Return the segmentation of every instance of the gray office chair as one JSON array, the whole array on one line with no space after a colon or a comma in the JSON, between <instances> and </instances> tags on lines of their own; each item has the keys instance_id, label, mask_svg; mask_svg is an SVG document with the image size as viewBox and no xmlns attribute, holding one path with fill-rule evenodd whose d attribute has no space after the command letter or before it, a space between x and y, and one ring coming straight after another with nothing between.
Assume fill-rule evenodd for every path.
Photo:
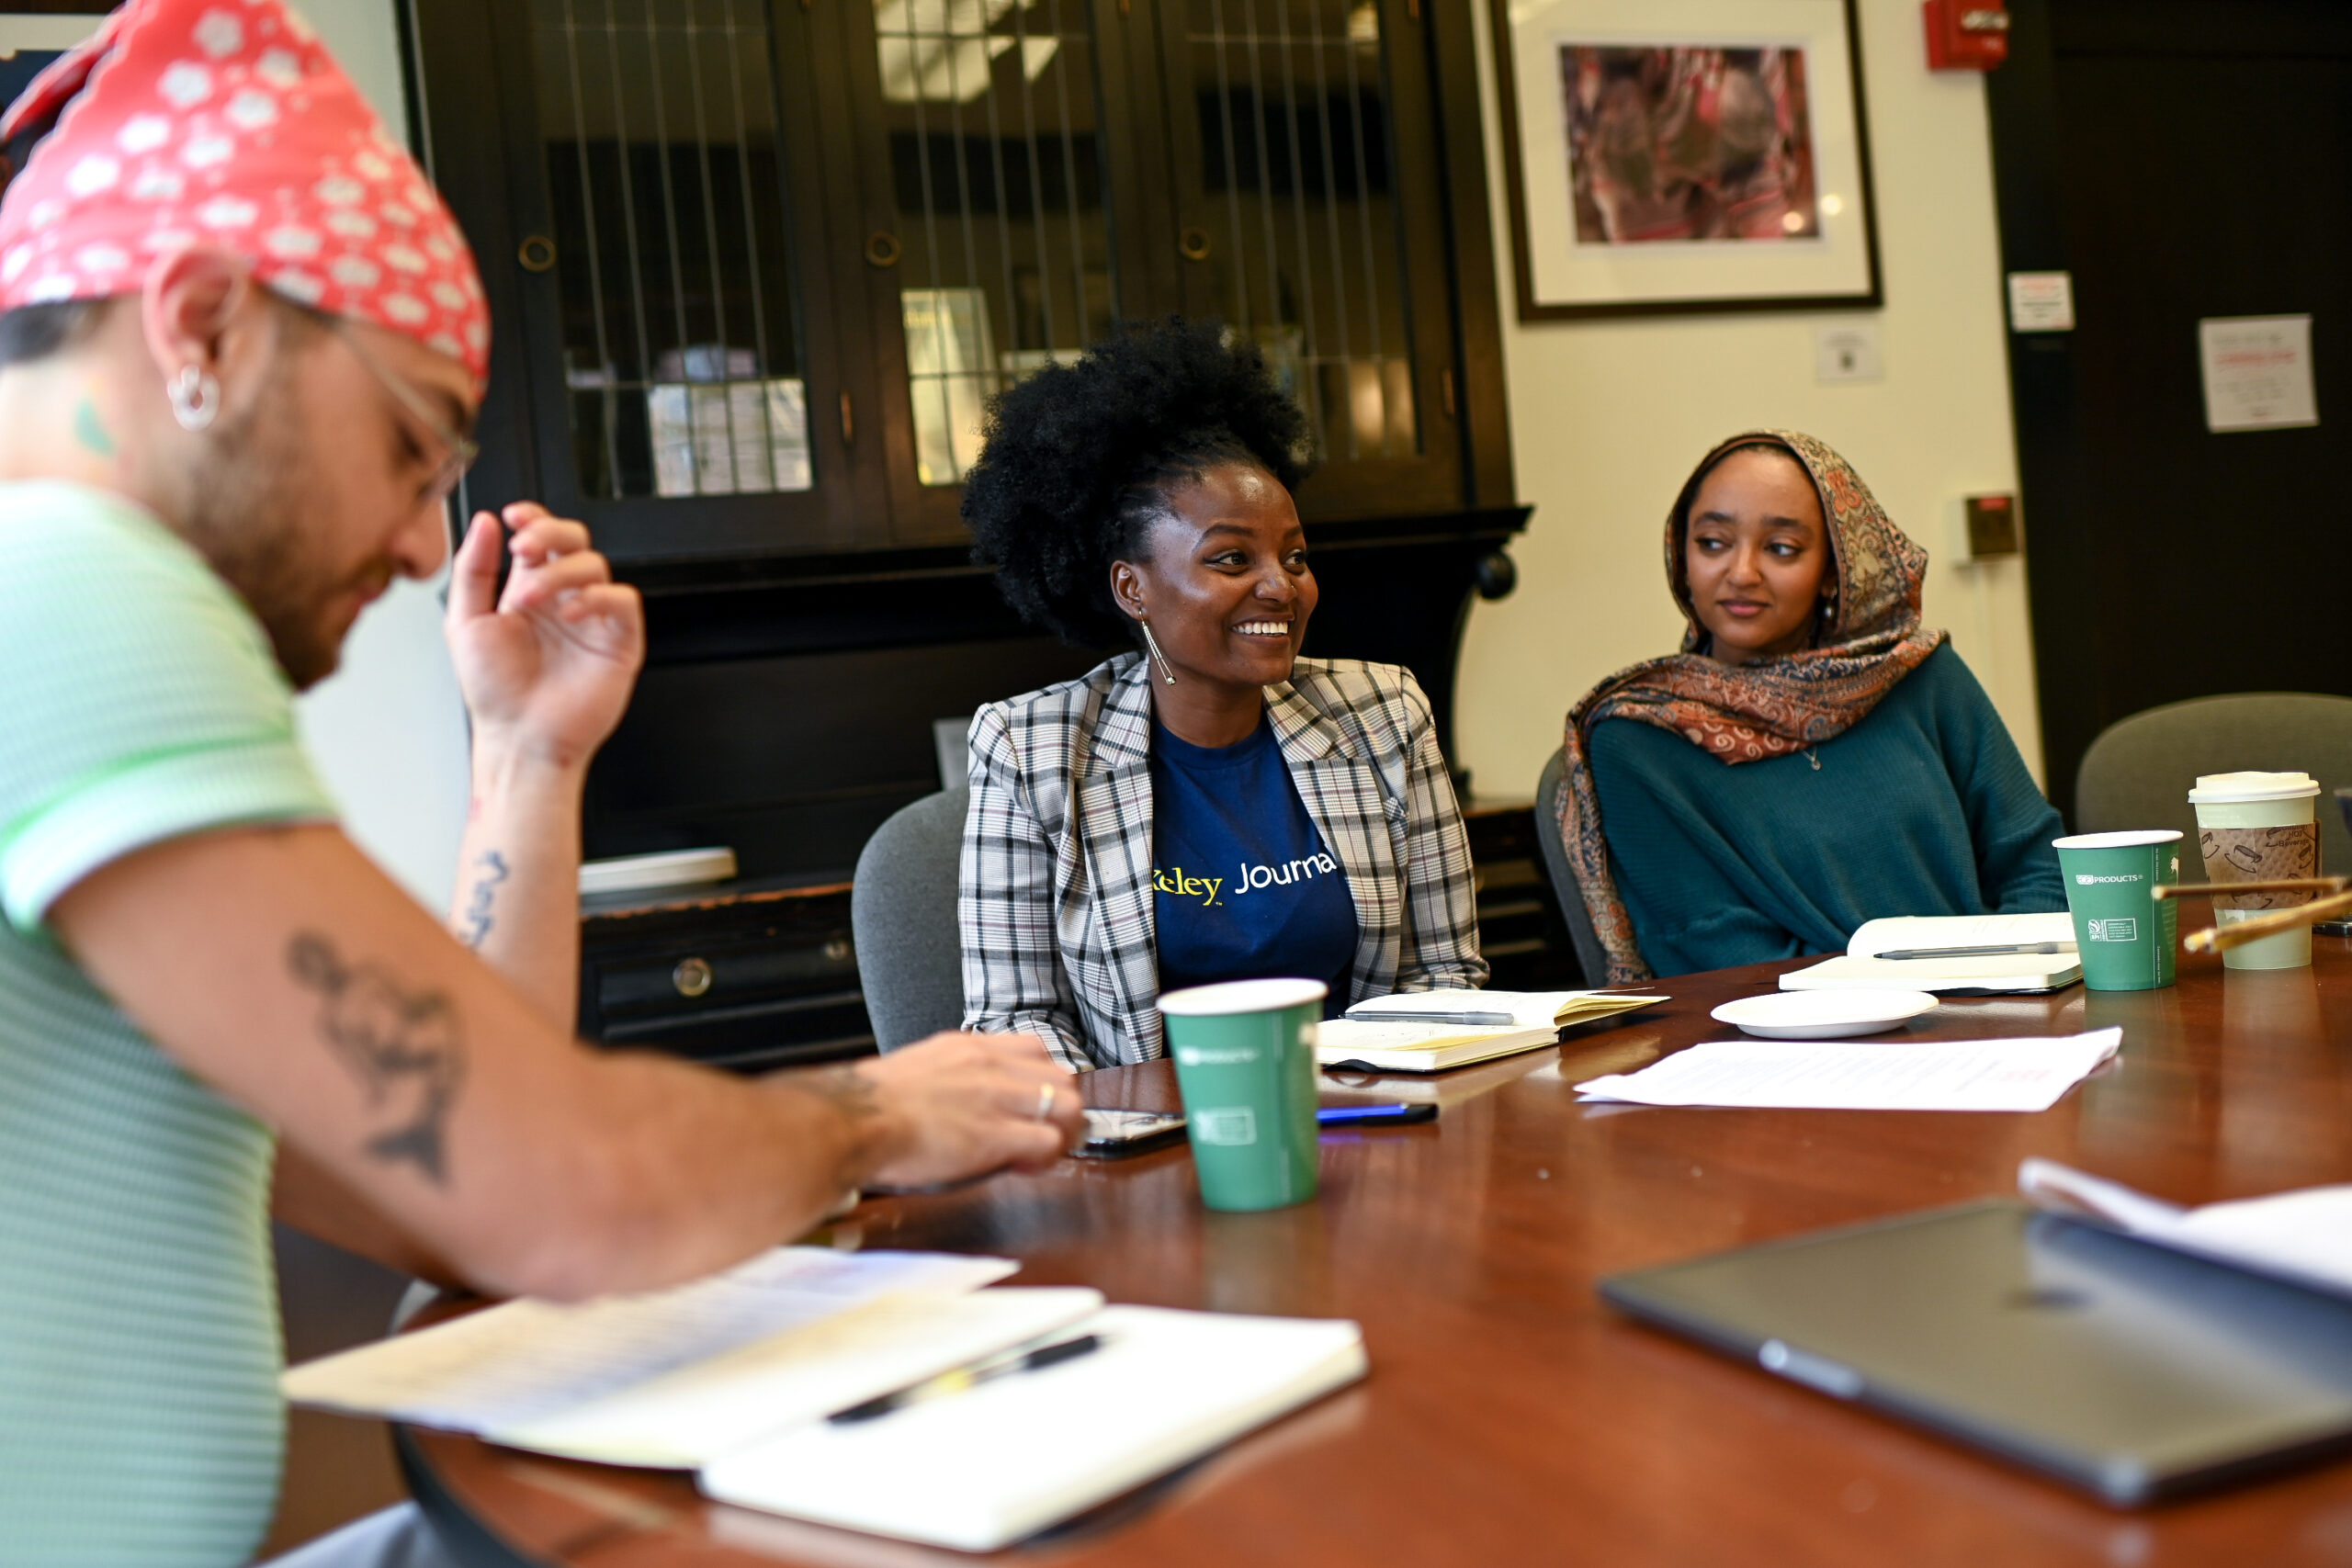
<instances>
[{"instance_id":1,"label":"gray office chair","mask_svg":"<svg viewBox=\"0 0 2352 1568\"><path fill-rule=\"evenodd\" d=\"M2324 789L2319 803L2322 866L2335 873L2352 873L2352 843L2331 795L2334 788L2352 784L2352 697L2301 693L2253 693L2199 698L2152 708L2121 719L2098 734L2078 765L2075 809L2077 829L2086 832L2153 828L2179 828L2193 846L2184 860L2183 880L2203 879L2193 848L2198 831L2187 795L2199 774L2245 770L2308 772Z\"/></svg>"},{"instance_id":2,"label":"gray office chair","mask_svg":"<svg viewBox=\"0 0 2352 1568\"><path fill-rule=\"evenodd\" d=\"M892 815L869 840L855 866L851 899L853 928L862 987L879 1049L886 1052L961 1024L964 1004L956 906L961 843L969 798L969 789L956 788L922 797Z\"/></svg>"},{"instance_id":3,"label":"gray office chair","mask_svg":"<svg viewBox=\"0 0 2352 1568\"><path fill-rule=\"evenodd\" d=\"M1535 836L1588 987L1600 987L1608 984L1607 954L1590 921L1573 867L1569 863L1560 834L1565 762L1563 750L1555 750L1542 770L1534 798Z\"/></svg>"}]
</instances>

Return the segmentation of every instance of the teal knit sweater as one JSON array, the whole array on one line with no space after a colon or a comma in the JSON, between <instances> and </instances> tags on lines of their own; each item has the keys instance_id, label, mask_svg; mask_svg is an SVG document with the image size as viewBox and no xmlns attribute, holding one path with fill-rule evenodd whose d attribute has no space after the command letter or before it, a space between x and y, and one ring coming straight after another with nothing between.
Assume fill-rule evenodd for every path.
<instances>
[{"instance_id":1,"label":"teal knit sweater","mask_svg":"<svg viewBox=\"0 0 2352 1568\"><path fill-rule=\"evenodd\" d=\"M2041 795L1989 699L1948 643L1893 688L1859 725L1806 753L1727 766L1676 733L1634 720L1604 720L1590 734L1590 758L1615 878L1645 959L1660 976L1804 954L1842 952L1853 930L1874 917L2057 911L2066 907L2052 840L2064 832L2059 816Z\"/></svg>"}]
</instances>

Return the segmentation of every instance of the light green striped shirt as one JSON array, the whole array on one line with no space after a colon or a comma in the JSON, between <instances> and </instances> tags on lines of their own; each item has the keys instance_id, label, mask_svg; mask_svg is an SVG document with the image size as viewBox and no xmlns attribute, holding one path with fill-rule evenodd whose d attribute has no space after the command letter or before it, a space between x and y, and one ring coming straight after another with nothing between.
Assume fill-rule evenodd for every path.
<instances>
[{"instance_id":1,"label":"light green striped shirt","mask_svg":"<svg viewBox=\"0 0 2352 1568\"><path fill-rule=\"evenodd\" d=\"M134 503L83 486L0 485L0 1560L62 1565L225 1565L245 1562L269 1522L279 1472L284 1416L274 1385L282 1358L266 1215L274 1144L268 1130L185 1074L142 1035L53 943L41 924L53 900L95 869L140 848L180 835L242 823L330 818L334 808L295 739L288 687L257 621L197 553Z\"/></svg>"}]
</instances>

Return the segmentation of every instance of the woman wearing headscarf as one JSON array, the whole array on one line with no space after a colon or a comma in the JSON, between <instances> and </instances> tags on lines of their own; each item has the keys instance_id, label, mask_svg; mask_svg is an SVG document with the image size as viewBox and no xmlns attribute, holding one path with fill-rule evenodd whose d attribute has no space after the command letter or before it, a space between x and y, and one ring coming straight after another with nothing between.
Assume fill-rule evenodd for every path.
<instances>
[{"instance_id":1,"label":"woman wearing headscarf","mask_svg":"<svg viewBox=\"0 0 2352 1568\"><path fill-rule=\"evenodd\" d=\"M2052 840L2064 831L1984 693L1940 631L1919 626L1926 553L1894 526L1854 469L1826 445L1797 432L1757 430L1719 444L1687 480L1667 521L1668 586L1689 624L1679 653L1641 663L1606 679L1568 713L1560 830L1614 983L1843 949L1852 931L1870 918L2051 911L2066 907Z\"/></svg>"}]
</instances>

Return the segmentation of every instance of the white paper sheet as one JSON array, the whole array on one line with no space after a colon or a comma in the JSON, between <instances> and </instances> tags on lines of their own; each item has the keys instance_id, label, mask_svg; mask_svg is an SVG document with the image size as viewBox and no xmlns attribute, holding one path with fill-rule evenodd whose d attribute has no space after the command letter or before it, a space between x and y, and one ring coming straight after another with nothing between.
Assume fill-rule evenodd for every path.
<instances>
[{"instance_id":1,"label":"white paper sheet","mask_svg":"<svg viewBox=\"0 0 2352 1568\"><path fill-rule=\"evenodd\" d=\"M1636 1073L1595 1078L1575 1086L1589 1099L1652 1105L1902 1111L2035 1111L2045 1110L2119 1048L2121 1031L2111 1028L2073 1036L1982 1041L1887 1043L1747 1040L1696 1045Z\"/></svg>"},{"instance_id":2,"label":"white paper sheet","mask_svg":"<svg viewBox=\"0 0 2352 1568\"><path fill-rule=\"evenodd\" d=\"M723 1273L666 1291L567 1304L521 1300L289 1370L280 1382L289 1401L373 1412L474 1433L525 1426L695 1363L899 1292L953 1292L978 1289L1017 1270L1009 1259L904 1252L844 1253L815 1247L774 1249Z\"/></svg>"}]
</instances>

